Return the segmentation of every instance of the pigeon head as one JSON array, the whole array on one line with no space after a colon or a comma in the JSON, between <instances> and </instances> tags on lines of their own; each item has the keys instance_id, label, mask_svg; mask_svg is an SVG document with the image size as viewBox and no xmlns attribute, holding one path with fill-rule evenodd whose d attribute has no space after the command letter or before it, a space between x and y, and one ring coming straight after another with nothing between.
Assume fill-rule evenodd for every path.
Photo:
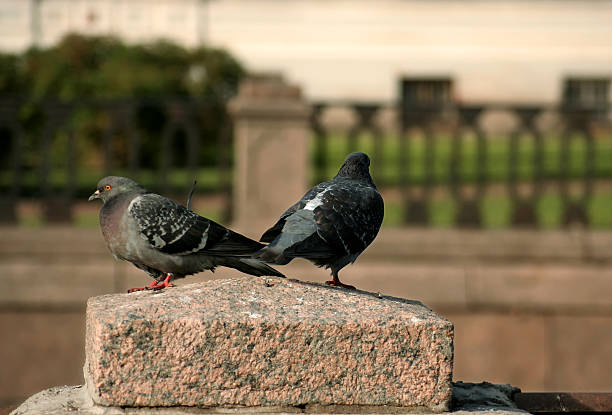
<instances>
[{"instance_id":1,"label":"pigeon head","mask_svg":"<svg viewBox=\"0 0 612 415\"><path fill-rule=\"evenodd\" d=\"M109 176L100 180L97 185L97 190L90 196L88 200L91 201L95 199L100 199L105 203L119 195L129 193L144 193L147 191L140 184L128 178L116 176Z\"/></svg>"},{"instance_id":2,"label":"pigeon head","mask_svg":"<svg viewBox=\"0 0 612 415\"><path fill-rule=\"evenodd\" d=\"M347 156L343 164L338 172L337 177L341 177L353 179L366 179L371 181L371 177L369 171L370 161L369 157L365 153L357 152L353 152Z\"/></svg>"}]
</instances>

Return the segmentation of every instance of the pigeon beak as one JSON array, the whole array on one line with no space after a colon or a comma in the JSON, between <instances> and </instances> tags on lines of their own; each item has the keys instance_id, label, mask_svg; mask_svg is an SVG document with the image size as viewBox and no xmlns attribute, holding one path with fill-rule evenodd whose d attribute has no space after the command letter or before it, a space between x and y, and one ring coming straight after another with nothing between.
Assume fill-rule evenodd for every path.
<instances>
[{"instance_id":1,"label":"pigeon beak","mask_svg":"<svg viewBox=\"0 0 612 415\"><path fill-rule=\"evenodd\" d=\"M92 201L92 200L100 198L100 192L101 191L97 190L89 197L88 201Z\"/></svg>"}]
</instances>

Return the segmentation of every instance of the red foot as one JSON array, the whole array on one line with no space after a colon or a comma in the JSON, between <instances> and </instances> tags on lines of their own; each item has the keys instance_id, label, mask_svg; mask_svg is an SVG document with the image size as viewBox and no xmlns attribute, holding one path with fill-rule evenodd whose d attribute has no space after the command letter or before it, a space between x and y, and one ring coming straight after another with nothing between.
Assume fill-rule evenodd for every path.
<instances>
[{"instance_id":1,"label":"red foot","mask_svg":"<svg viewBox=\"0 0 612 415\"><path fill-rule=\"evenodd\" d=\"M139 288L132 288L127 291L129 293L147 290L156 290L154 291L160 290L167 287L174 287L174 285L169 281L173 278L171 274L168 274L163 282L159 282L155 280L149 285L145 287Z\"/></svg>"},{"instance_id":2,"label":"red foot","mask_svg":"<svg viewBox=\"0 0 612 415\"><path fill-rule=\"evenodd\" d=\"M134 292L143 291L149 289L150 289L157 284L157 281L155 279L150 285L146 287L136 288L131 288L126 292L130 293Z\"/></svg>"},{"instance_id":3,"label":"red foot","mask_svg":"<svg viewBox=\"0 0 612 415\"><path fill-rule=\"evenodd\" d=\"M357 288L356 287L342 283L337 277L336 277L331 280L327 281L326 280L326 284L332 286L341 287L343 288L355 290Z\"/></svg>"}]
</instances>

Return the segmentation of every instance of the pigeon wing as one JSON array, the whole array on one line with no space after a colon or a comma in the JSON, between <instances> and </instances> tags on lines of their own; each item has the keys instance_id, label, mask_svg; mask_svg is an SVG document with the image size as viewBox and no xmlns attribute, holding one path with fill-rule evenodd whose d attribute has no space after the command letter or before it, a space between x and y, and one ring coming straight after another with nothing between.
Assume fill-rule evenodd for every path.
<instances>
[{"instance_id":1,"label":"pigeon wing","mask_svg":"<svg viewBox=\"0 0 612 415\"><path fill-rule=\"evenodd\" d=\"M285 254L291 256L301 256L309 258L322 258L340 254L352 255L361 253L375 238L379 230L384 213L384 206L382 198L376 189L367 185L351 183L338 183L333 186L329 186L325 192L319 195L320 203L316 206L310 206L313 210L313 215L317 225L317 232L303 241L286 250Z\"/></svg>"},{"instance_id":2,"label":"pigeon wing","mask_svg":"<svg viewBox=\"0 0 612 415\"><path fill-rule=\"evenodd\" d=\"M288 217L304 207L307 203L313 199L328 186L330 182L323 182L312 188L297 202L286 210L280 217L278 221L261 236L260 242L270 243L280 235Z\"/></svg>"},{"instance_id":3,"label":"pigeon wing","mask_svg":"<svg viewBox=\"0 0 612 415\"><path fill-rule=\"evenodd\" d=\"M210 220L200 216L171 200L156 194L145 194L135 199L129 208L129 213L136 223L141 237L145 239L151 247L168 254L181 255L187 255L195 253L208 253L218 255L247 255L261 248L261 244L234 232Z\"/></svg>"}]
</instances>

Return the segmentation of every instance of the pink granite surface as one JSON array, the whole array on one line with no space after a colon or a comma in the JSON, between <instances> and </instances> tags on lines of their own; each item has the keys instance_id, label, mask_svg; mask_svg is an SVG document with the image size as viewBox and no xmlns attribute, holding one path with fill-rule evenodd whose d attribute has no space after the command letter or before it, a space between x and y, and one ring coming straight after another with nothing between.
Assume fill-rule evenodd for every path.
<instances>
[{"instance_id":1,"label":"pink granite surface","mask_svg":"<svg viewBox=\"0 0 612 415\"><path fill-rule=\"evenodd\" d=\"M285 279L244 277L175 287L164 291L106 295L88 300L87 320L85 378L95 403L116 406L278 406L315 404L326 405L379 405L421 408L437 411L447 410L450 403L453 353L453 325L418 302Z\"/></svg>"}]
</instances>

